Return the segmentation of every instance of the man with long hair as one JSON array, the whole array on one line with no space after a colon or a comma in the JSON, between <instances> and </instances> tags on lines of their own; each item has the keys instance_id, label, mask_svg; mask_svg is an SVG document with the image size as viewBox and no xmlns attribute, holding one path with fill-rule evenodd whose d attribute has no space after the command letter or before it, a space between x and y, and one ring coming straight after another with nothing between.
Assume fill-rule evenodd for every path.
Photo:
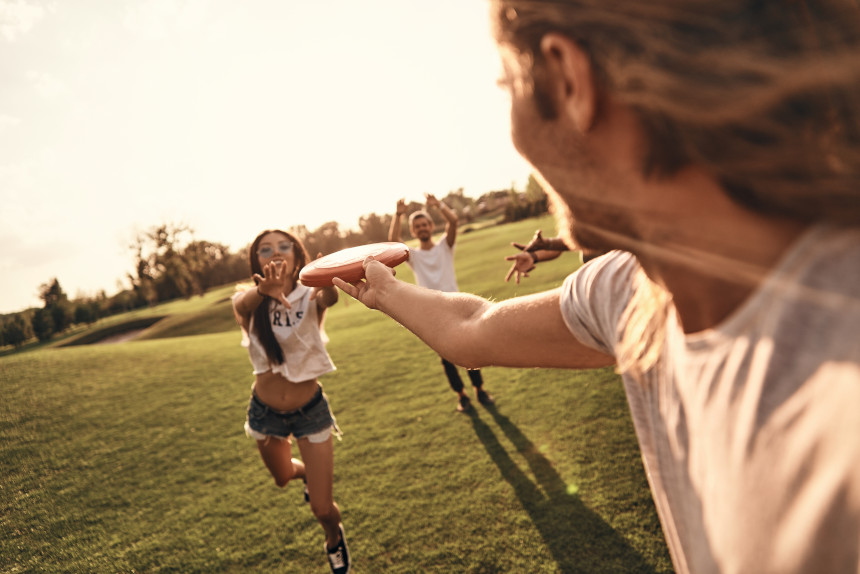
<instances>
[{"instance_id":1,"label":"man with long hair","mask_svg":"<svg viewBox=\"0 0 860 574\"><path fill-rule=\"evenodd\" d=\"M494 0L491 13L511 95L512 138L519 152L533 164L554 204L568 246L607 253L568 277L562 287L545 293L493 303L471 295L423 291L398 280L380 262L366 262L366 281L353 285L336 282L345 292L393 317L450 360L466 367L486 366L587 368L616 365L623 379L649 483L677 572L860 572L860 364L860 8L855 0L777 2L680 0Z\"/></svg>"}]
</instances>

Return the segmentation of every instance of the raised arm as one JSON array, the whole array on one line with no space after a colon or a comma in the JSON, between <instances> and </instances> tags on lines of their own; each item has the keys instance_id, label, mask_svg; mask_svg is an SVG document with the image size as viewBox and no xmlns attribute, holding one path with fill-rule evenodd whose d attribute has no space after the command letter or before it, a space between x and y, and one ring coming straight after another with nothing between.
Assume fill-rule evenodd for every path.
<instances>
[{"instance_id":1,"label":"raised arm","mask_svg":"<svg viewBox=\"0 0 860 574\"><path fill-rule=\"evenodd\" d=\"M568 251L569 248L560 237L550 238L543 238L541 229L538 229L528 244L521 244L513 241L511 245L525 252L546 251L556 251L554 252ZM541 260L547 260L551 257L546 257Z\"/></svg>"},{"instance_id":2,"label":"raised arm","mask_svg":"<svg viewBox=\"0 0 860 574\"><path fill-rule=\"evenodd\" d=\"M426 198L426 204L428 211L432 208L438 208L446 222L446 240L449 246L452 248L456 240L458 224L458 218L455 211L431 194L425 194Z\"/></svg>"},{"instance_id":3,"label":"raised arm","mask_svg":"<svg viewBox=\"0 0 860 574\"><path fill-rule=\"evenodd\" d=\"M528 244L514 242L510 244L522 252L504 258L513 263L505 277L506 282L515 275L516 283L520 282L520 277L529 277L528 273L534 269L539 262L557 258L562 252L570 249L559 237L547 239L543 238L542 231L538 229Z\"/></svg>"},{"instance_id":4,"label":"raised arm","mask_svg":"<svg viewBox=\"0 0 860 574\"><path fill-rule=\"evenodd\" d=\"M379 309L410 330L446 359L467 368L478 368L486 366L572 368L593 368L614 364L613 358L583 345L570 332L562 320L559 304L560 289L494 303L467 293L445 293L424 288L397 280L390 269L378 262L370 260L365 263L366 280L353 286L336 278L335 285L370 308Z\"/></svg>"},{"instance_id":5,"label":"raised arm","mask_svg":"<svg viewBox=\"0 0 860 574\"><path fill-rule=\"evenodd\" d=\"M392 219L388 235L388 240L392 242L400 242L402 226L401 220L407 209L405 199L401 199L398 200L395 213Z\"/></svg>"}]
</instances>

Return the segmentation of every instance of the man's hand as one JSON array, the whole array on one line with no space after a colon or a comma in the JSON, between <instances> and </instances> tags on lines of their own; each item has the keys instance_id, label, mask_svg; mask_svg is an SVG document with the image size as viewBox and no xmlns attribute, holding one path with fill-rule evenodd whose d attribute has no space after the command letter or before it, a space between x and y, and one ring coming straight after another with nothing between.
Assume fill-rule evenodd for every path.
<instances>
[{"instance_id":1,"label":"man's hand","mask_svg":"<svg viewBox=\"0 0 860 574\"><path fill-rule=\"evenodd\" d=\"M407 210L407 206L404 198L402 198L397 201L395 214L398 216L404 216Z\"/></svg>"},{"instance_id":2,"label":"man's hand","mask_svg":"<svg viewBox=\"0 0 860 574\"><path fill-rule=\"evenodd\" d=\"M515 280L518 285L521 277L529 277L528 273L536 267L533 257L526 251L505 257L506 261L514 261L505 278L506 283L515 273Z\"/></svg>"},{"instance_id":3,"label":"man's hand","mask_svg":"<svg viewBox=\"0 0 860 574\"><path fill-rule=\"evenodd\" d=\"M550 243L542 237L542 230L537 230L529 243L524 245L513 241L511 245L525 252L530 252L538 250L548 250L553 248Z\"/></svg>"},{"instance_id":4,"label":"man's hand","mask_svg":"<svg viewBox=\"0 0 860 574\"><path fill-rule=\"evenodd\" d=\"M365 279L352 284L346 282L339 278L332 279L334 285L369 308L374 309L379 309L379 294L394 280L395 270L377 261L373 257L369 257L364 260Z\"/></svg>"},{"instance_id":5,"label":"man's hand","mask_svg":"<svg viewBox=\"0 0 860 574\"><path fill-rule=\"evenodd\" d=\"M426 207L428 210L432 208L440 208L440 202L434 195L429 193L425 193L426 203Z\"/></svg>"}]
</instances>

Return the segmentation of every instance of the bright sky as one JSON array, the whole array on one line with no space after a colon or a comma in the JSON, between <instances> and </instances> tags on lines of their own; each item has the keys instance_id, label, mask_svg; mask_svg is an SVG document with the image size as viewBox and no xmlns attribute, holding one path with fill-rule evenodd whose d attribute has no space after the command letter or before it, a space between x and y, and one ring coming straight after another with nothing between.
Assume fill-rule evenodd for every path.
<instances>
[{"instance_id":1,"label":"bright sky","mask_svg":"<svg viewBox=\"0 0 860 574\"><path fill-rule=\"evenodd\" d=\"M334 219L343 229L357 228L360 215L391 213L398 198L420 201L426 191L441 196L461 187L472 197L513 184L523 189L531 169L510 144L507 94L495 85L501 66L489 32L488 7L484 0L48 0L0 0L0 314L40 305L38 287L56 276L70 298L126 288L134 257L128 246L138 233L165 222L190 224L198 238L242 248L262 229L303 224L312 229Z\"/></svg>"}]
</instances>

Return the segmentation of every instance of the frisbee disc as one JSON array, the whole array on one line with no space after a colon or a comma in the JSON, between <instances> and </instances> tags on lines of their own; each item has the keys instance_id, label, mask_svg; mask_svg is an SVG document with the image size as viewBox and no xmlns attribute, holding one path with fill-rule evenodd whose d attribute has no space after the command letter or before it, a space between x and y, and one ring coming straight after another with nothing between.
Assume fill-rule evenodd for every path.
<instances>
[{"instance_id":1,"label":"frisbee disc","mask_svg":"<svg viewBox=\"0 0 860 574\"><path fill-rule=\"evenodd\" d=\"M394 267L408 259L409 249L405 244L397 242L381 242L343 249L311 262L304 266L299 275L301 283L310 287L320 287L331 286L333 278L338 277L347 282L354 283L364 278L363 262L369 256L390 267Z\"/></svg>"}]
</instances>

